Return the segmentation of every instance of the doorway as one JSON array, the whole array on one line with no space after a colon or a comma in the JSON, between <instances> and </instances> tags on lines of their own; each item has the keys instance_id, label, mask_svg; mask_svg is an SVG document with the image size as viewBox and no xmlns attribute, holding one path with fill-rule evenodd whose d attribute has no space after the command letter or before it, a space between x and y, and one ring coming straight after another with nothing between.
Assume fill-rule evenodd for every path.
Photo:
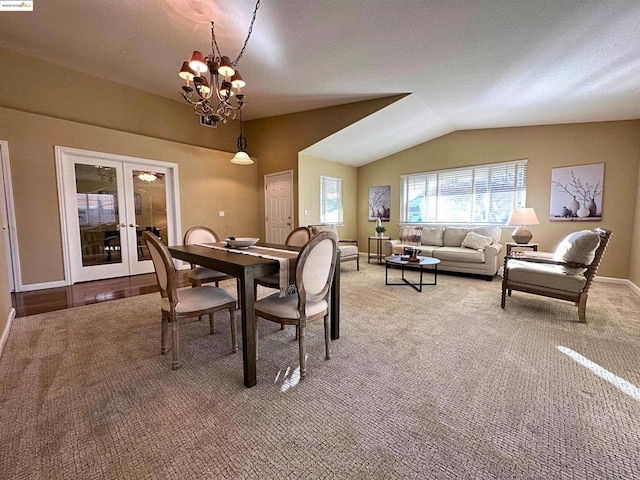
<instances>
[{"instance_id":1,"label":"doorway","mask_svg":"<svg viewBox=\"0 0 640 480\"><path fill-rule=\"evenodd\" d=\"M177 165L164 162L61 147L56 147L56 156L64 249L65 277L67 285L85 281L133 275L153 272L153 263L142 237L142 231L150 231L159 237L166 244L176 244L179 236Z\"/></svg>"},{"instance_id":2,"label":"doorway","mask_svg":"<svg viewBox=\"0 0 640 480\"><path fill-rule=\"evenodd\" d=\"M265 223L266 243L284 244L287 236L293 229L292 223L293 207L293 170L265 175Z\"/></svg>"},{"instance_id":3,"label":"doorway","mask_svg":"<svg viewBox=\"0 0 640 480\"><path fill-rule=\"evenodd\" d=\"M7 273L10 291L21 291L21 280L20 276L18 248L11 176L8 141L0 141L0 221L4 244L4 252L7 269Z\"/></svg>"}]
</instances>

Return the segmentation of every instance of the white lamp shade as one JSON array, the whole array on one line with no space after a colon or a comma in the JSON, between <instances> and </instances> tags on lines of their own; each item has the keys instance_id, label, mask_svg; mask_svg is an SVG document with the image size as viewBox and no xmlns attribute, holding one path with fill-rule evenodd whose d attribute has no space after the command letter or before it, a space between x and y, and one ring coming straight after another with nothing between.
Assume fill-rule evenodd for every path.
<instances>
[{"instance_id":1,"label":"white lamp shade","mask_svg":"<svg viewBox=\"0 0 640 480\"><path fill-rule=\"evenodd\" d=\"M507 221L507 225L512 226L535 225L539 224L539 221L533 208L527 208L517 209L513 209Z\"/></svg>"},{"instance_id":2,"label":"white lamp shade","mask_svg":"<svg viewBox=\"0 0 640 480\"><path fill-rule=\"evenodd\" d=\"M250 165L254 163L253 161L246 152L242 151L238 151L235 155L231 160L231 163L241 165Z\"/></svg>"}]
</instances>

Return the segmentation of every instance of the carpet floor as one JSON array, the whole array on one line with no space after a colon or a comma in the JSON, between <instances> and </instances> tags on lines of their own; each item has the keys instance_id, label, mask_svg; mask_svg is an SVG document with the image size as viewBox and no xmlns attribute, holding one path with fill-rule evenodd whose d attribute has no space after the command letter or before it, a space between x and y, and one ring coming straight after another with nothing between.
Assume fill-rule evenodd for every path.
<instances>
[{"instance_id":1,"label":"carpet floor","mask_svg":"<svg viewBox=\"0 0 640 480\"><path fill-rule=\"evenodd\" d=\"M588 324L577 323L577 308L569 303L513 292L504 311L500 307L500 281L440 274L437 284L419 293L406 286L384 286L384 267L364 263L358 273L348 264L342 268L341 339L332 342L333 358L325 361L322 321L310 324L307 336L307 377L298 377L298 347L293 326L281 331L278 325L261 319L259 325L258 384L249 390L243 387L242 351L232 354L227 313L216 315L216 333L208 336L208 322L188 323L181 328L181 370L170 370L170 355L160 356L159 293L15 319L0 365L0 477L10 479L221 478L488 479L640 479L640 356L640 299L628 287L596 282L587 305Z\"/></svg>"}]
</instances>

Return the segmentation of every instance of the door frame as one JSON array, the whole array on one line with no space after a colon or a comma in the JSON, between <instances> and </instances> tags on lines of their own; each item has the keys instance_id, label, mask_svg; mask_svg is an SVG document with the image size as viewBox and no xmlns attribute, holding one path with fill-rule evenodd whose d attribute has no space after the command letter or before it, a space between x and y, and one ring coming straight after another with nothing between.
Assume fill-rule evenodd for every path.
<instances>
[{"instance_id":1,"label":"door frame","mask_svg":"<svg viewBox=\"0 0 640 480\"><path fill-rule=\"evenodd\" d=\"M63 171L63 164L69 155L86 158L92 162L103 160L146 165L153 169L153 167L167 168L166 186L168 199L167 207L174 210L173 223L168 223L167 230L168 236L167 240L169 244L178 242L181 237L181 224L178 165L174 163L125 155L121 155L55 145L56 172L63 252L64 280L65 285L73 285L75 281L81 281L73 278L73 270L71 266L71 256L69 236L68 232L69 226L69 220L67 216L66 200L70 194L65 186Z\"/></svg>"},{"instance_id":2,"label":"door frame","mask_svg":"<svg viewBox=\"0 0 640 480\"><path fill-rule=\"evenodd\" d=\"M293 169L283 171L270 173L264 175L264 196L263 201L264 207L264 222L265 242L268 231L267 208L267 194L268 190L267 185L269 177L279 176L285 174L289 175L290 206L291 218L293 223L295 218L294 211L293 181ZM291 227L291 231L296 227L292 223Z\"/></svg>"},{"instance_id":3,"label":"door frame","mask_svg":"<svg viewBox=\"0 0 640 480\"><path fill-rule=\"evenodd\" d=\"M7 222L9 243L5 246L5 250L8 254L6 260L8 270L9 282L11 290L15 292L22 292L22 284L19 255L16 221L10 162L8 141L0 140L0 168L1 172L0 184L0 192L4 197L4 206L6 217Z\"/></svg>"}]
</instances>

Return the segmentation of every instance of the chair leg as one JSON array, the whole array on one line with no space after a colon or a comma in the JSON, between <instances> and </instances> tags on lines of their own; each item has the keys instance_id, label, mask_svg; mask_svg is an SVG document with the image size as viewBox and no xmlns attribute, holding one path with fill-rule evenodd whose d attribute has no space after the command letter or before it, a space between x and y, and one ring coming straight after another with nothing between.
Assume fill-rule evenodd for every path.
<instances>
[{"instance_id":1,"label":"chair leg","mask_svg":"<svg viewBox=\"0 0 640 480\"><path fill-rule=\"evenodd\" d=\"M306 374L306 349L305 328L303 324L300 324L299 329L299 338L298 336L299 344L300 370L300 376L305 378Z\"/></svg>"},{"instance_id":2,"label":"chair leg","mask_svg":"<svg viewBox=\"0 0 640 480\"><path fill-rule=\"evenodd\" d=\"M238 348L236 333L235 309L234 307L233 307L229 307L230 323L231 334L232 346L232 353L233 353L237 352Z\"/></svg>"},{"instance_id":3,"label":"chair leg","mask_svg":"<svg viewBox=\"0 0 640 480\"><path fill-rule=\"evenodd\" d=\"M175 370L180 367L179 354L179 321L173 321L172 324L172 369Z\"/></svg>"},{"instance_id":4,"label":"chair leg","mask_svg":"<svg viewBox=\"0 0 640 480\"><path fill-rule=\"evenodd\" d=\"M359 267L359 254L358 252L356 259L357 266L357 270L358 272L360 268Z\"/></svg>"},{"instance_id":5,"label":"chair leg","mask_svg":"<svg viewBox=\"0 0 640 480\"><path fill-rule=\"evenodd\" d=\"M327 314L324 318L324 325L325 341L326 355L326 359L330 359L331 357L331 351L330 347L331 343L330 336L330 322L329 317Z\"/></svg>"},{"instance_id":6,"label":"chair leg","mask_svg":"<svg viewBox=\"0 0 640 480\"><path fill-rule=\"evenodd\" d=\"M578 311L579 321L582 323L587 323L586 318L586 307L587 299L588 295L584 294L582 294L579 301L578 306Z\"/></svg>"},{"instance_id":7,"label":"chair leg","mask_svg":"<svg viewBox=\"0 0 640 480\"><path fill-rule=\"evenodd\" d=\"M285 329L285 325L283 324L280 325L280 330L284 330Z\"/></svg>"},{"instance_id":8,"label":"chair leg","mask_svg":"<svg viewBox=\"0 0 640 480\"><path fill-rule=\"evenodd\" d=\"M211 312L208 314L209 318L210 330L210 334L214 334L214 312Z\"/></svg>"},{"instance_id":9,"label":"chair leg","mask_svg":"<svg viewBox=\"0 0 640 480\"><path fill-rule=\"evenodd\" d=\"M504 286L503 286L501 294L501 308L503 309L505 308L506 298L506 290Z\"/></svg>"},{"instance_id":10,"label":"chair leg","mask_svg":"<svg viewBox=\"0 0 640 480\"><path fill-rule=\"evenodd\" d=\"M166 340L168 328L168 318L167 314L164 313L166 312L162 312L161 329L161 354L164 355L167 353L168 349L166 344Z\"/></svg>"}]
</instances>

